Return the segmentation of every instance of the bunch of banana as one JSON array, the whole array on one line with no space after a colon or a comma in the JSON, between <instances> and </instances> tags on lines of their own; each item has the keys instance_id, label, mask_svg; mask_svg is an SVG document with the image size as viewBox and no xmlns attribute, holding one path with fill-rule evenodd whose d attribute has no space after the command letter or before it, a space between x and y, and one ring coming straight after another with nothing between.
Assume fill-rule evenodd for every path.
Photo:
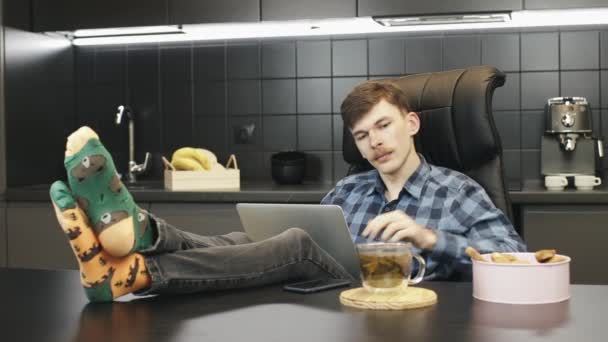
<instances>
[{"instance_id":1,"label":"bunch of banana","mask_svg":"<svg viewBox=\"0 0 608 342\"><path fill-rule=\"evenodd\" d=\"M200 148L184 147L177 150L173 153L171 163L175 168L177 170L199 171L210 170L214 168L218 165L216 156L211 151Z\"/></svg>"}]
</instances>

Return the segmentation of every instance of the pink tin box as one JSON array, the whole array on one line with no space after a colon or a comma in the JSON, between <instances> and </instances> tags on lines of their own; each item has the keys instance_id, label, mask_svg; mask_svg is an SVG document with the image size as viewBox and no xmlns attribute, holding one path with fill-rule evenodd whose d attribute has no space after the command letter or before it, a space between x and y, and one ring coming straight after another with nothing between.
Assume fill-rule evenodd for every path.
<instances>
[{"instance_id":1,"label":"pink tin box","mask_svg":"<svg viewBox=\"0 0 608 342\"><path fill-rule=\"evenodd\" d=\"M473 265L473 297L482 300L492 302L514 304L539 304L560 302L570 298L570 258L566 256L564 261L552 263L538 263L534 253L503 253L515 256L520 260L528 260L530 264L518 264L487 262L472 260ZM483 255L486 260L491 260L491 254Z\"/></svg>"}]
</instances>

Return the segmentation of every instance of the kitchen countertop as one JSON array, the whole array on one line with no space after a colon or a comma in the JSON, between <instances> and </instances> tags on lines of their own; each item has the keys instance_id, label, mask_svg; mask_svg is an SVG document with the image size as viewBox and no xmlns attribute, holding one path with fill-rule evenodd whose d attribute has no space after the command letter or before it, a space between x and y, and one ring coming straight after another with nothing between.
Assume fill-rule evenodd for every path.
<instances>
[{"instance_id":1,"label":"kitchen countertop","mask_svg":"<svg viewBox=\"0 0 608 342\"><path fill-rule=\"evenodd\" d=\"M301 203L318 203L329 190L333 187L334 183L315 183L295 185L278 185L273 182L242 182L240 191L186 192L178 192L164 191L161 181L143 181L137 185L129 188L136 201L147 202L206 202L223 203L250 202ZM525 181L520 190L509 190L512 204L608 204L608 184L604 184L591 191L579 191L574 188L561 191L547 191L540 180ZM49 201L48 193L49 185L45 184L7 188L6 201Z\"/></svg>"}]
</instances>

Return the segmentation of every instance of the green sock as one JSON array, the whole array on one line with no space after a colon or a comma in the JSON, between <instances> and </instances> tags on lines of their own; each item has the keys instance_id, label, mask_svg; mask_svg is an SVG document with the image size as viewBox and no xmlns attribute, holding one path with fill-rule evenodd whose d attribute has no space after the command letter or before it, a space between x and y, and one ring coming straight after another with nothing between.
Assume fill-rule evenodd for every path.
<instances>
[{"instance_id":1,"label":"green sock","mask_svg":"<svg viewBox=\"0 0 608 342\"><path fill-rule=\"evenodd\" d=\"M67 171L69 184L73 194L80 207L85 211L104 249L112 255L119 257L147 248L153 243L156 233L151 225L147 212L139 208L126 188L119 179L111 156L99 140L92 137L78 152L65 158L64 163Z\"/></svg>"}]
</instances>

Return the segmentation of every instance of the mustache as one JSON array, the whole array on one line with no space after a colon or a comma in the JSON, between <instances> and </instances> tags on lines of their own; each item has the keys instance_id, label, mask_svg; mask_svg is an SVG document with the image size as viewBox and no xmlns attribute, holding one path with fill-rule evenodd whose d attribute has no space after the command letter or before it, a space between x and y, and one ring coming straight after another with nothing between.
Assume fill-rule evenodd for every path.
<instances>
[{"instance_id":1,"label":"mustache","mask_svg":"<svg viewBox=\"0 0 608 342\"><path fill-rule=\"evenodd\" d=\"M392 152L392 150L386 149L379 149L374 152L372 156L372 160L375 160L382 156Z\"/></svg>"}]
</instances>

